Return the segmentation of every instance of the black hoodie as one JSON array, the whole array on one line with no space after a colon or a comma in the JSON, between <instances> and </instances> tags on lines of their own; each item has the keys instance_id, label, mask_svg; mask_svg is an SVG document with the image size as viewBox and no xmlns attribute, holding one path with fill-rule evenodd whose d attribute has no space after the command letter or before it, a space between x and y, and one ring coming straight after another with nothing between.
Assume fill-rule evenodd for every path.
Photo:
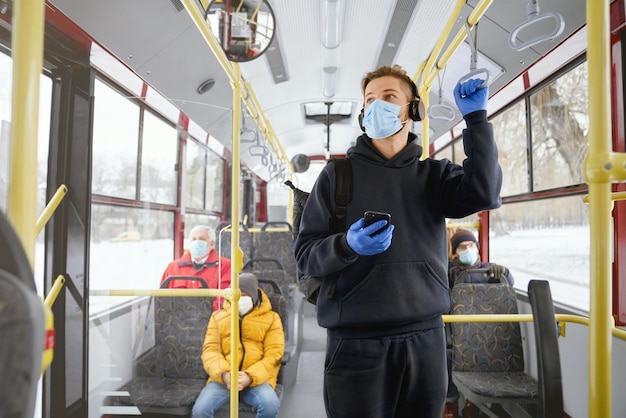
<instances>
[{"instance_id":1,"label":"black hoodie","mask_svg":"<svg viewBox=\"0 0 626 418\"><path fill-rule=\"evenodd\" d=\"M348 151L353 173L352 199L347 208L347 227L361 218L366 210L390 213L394 231L391 245L385 252L372 256L359 256L348 246L345 233L330 234L329 223L334 214L335 164L330 162L320 174L306 203L295 248L298 270L308 275L325 276L317 306L318 323L334 336L370 337L388 335L443 326L441 314L449 311L450 304L447 271L448 266L445 218L458 218L483 210L499 207L502 176L491 124L486 121L486 111L477 111L466 116L467 129L462 132L466 156L462 167L447 160L421 159L422 149L411 132L406 147L389 160L375 149L370 138L365 134L359 137L355 146ZM326 297L332 281L337 281L333 298Z\"/></svg>"}]
</instances>

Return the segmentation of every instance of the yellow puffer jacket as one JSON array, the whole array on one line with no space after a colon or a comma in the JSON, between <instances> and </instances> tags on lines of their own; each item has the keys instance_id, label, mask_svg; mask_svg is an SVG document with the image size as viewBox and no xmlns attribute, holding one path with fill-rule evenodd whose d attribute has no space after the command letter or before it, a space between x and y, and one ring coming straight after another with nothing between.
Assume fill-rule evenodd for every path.
<instances>
[{"instance_id":1,"label":"yellow puffer jacket","mask_svg":"<svg viewBox=\"0 0 626 418\"><path fill-rule=\"evenodd\" d=\"M270 301L263 291L259 289L261 303L240 319L240 334L237 345L237 357L240 365L239 369L247 373L252 379L251 386L256 386L266 382L275 387L284 351L284 333L280 317L276 312L272 311ZM222 374L231 370L230 365L231 341L231 330L230 326L231 306L226 300L223 309L212 314L208 326L203 346L202 359L204 367L209 376L208 382L213 381L224 385Z\"/></svg>"}]
</instances>

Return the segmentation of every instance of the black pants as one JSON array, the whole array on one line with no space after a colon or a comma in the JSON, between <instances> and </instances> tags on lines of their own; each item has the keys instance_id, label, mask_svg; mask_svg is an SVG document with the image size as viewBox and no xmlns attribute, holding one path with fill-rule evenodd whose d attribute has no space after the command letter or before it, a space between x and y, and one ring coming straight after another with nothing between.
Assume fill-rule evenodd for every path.
<instances>
[{"instance_id":1,"label":"black pants","mask_svg":"<svg viewBox=\"0 0 626 418\"><path fill-rule=\"evenodd\" d=\"M441 418L446 397L447 381L446 346L444 328L438 328L379 338L355 339L328 338L324 382L324 399L328 418Z\"/></svg>"}]
</instances>

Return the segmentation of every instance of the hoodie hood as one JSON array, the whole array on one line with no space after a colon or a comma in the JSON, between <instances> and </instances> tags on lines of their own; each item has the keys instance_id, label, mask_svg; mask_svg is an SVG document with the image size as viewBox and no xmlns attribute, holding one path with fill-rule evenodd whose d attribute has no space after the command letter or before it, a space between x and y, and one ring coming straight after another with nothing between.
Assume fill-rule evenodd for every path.
<instances>
[{"instance_id":1,"label":"hoodie hood","mask_svg":"<svg viewBox=\"0 0 626 418\"><path fill-rule=\"evenodd\" d=\"M348 149L347 154L348 157L365 160L376 165L391 167L400 167L409 166L421 157L423 149L415 140L417 137L414 133L409 133L407 146L389 160L383 155L373 146L371 138L364 134L357 138L356 145Z\"/></svg>"}]
</instances>

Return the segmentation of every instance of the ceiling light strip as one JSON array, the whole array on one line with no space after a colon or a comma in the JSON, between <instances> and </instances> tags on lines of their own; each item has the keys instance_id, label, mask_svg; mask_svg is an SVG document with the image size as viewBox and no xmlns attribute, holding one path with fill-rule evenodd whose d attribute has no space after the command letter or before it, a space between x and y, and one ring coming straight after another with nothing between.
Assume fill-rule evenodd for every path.
<instances>
[{"instance_id":1,"label":"ceiling light strip","mask_svg":"<svg viewBox=\"0 0 626 418\"><path fill-rule=\"evenodd\" d=\"M398 51L401 42L407 30L409 22L417 4L417 0L399 0L396 4L385 38L381 51L378 58L377 68L383 66L392 64Z\"/></svg>"}]
</instances>

